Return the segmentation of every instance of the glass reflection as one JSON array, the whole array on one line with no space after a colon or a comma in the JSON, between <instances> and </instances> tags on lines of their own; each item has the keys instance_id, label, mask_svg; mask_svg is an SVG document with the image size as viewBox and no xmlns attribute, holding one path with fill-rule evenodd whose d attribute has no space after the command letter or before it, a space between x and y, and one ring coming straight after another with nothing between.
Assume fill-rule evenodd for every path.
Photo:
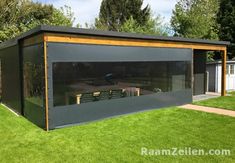
<instances>
[{"instance_id":1,"label":"glass reflection","mask_svg":"<svg viewBox=\"0 0 235 163\"><path fill-rule=\"evenodd\" d=\"M186 88L191 88L191 62L58 62L53 64L53 84L54 106L70 105L75 104L79 104L91 102L136 96L148 95L160 92L167 92L188 89Z\"/></svg>"},{"instance_id":2,"label":"glass reflection","mask_svg":"<svg viewBox=\"0 0 235 163\"><path fill-rule=\"evenodd\" d=\"M26 61L23 66L24 82L24 100L25 108L42 107L43 107L43 89L44 84L43 84L44 68L42 64Z\"/></svg>"}]
</instances>

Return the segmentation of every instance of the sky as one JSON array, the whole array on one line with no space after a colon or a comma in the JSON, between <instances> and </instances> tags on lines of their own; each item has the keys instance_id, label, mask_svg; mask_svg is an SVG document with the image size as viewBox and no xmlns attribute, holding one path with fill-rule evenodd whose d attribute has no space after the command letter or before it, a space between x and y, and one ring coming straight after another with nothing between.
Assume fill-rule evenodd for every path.
<instances>
[{"instance_id":1,"label":"sky","mask_svg":"<svg viewBox=\"0 0 235 163\"><path fill-rule=\"evenodd\" d=\"M83 26L86 22L89 24L94 23L94 19L98 16L101 2L103 0L32 0L48 4L53 4L54 7L59 8L65 5L67 5L71 7L72 11L73 12L76 19L74 23L74 25L78 24L78 23ZM146 6L148 4L150 5L154 15L158 15L159 13L163 18L164 16L164 23L169 23L170 21L171 15L175 5L178 0L144 0L144 5L142 6Z\"/></svg>"}]
</instances>

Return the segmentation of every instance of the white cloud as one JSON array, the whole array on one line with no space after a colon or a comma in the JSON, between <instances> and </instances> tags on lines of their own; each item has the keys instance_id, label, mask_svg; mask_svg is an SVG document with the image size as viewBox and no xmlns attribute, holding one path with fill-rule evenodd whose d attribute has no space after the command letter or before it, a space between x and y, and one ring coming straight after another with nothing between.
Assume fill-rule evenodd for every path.
<instances>
[{"instance_id":1,"label":"white cloud","mask_svg":"<svg viewBox=\"0 0 235 163\"><path fill-rule=\"evenodd\" d=\"M154 15L160 14L160 15L165 18L165 22L168 23L170 22L171 14L172 16L172 10L174 9L175 5L176 4L178 0L144 0L144 5L150 4L148 5L150 5Z\"/></svg>"},{"instance_id":2,"label":"white cloud","mask_svg":"<svg viewBox=\"0 0 235 163\"><path fill-rule=\"evenodd\" d=\"M75 24L79 23L79 24L83 25L87 22L88 23L93 23L96 16L97 17L98 16L101 2L103 1L101 0L35 0L33 1L38 1L43 3L52 4L57 8L59 8L65 5L66 5L70 6L76 17ZM145 5L149 4L154 14L159 14L165 18L165 23L169 23L171 15L177 0L144 0L144 5Z\"/></svg>"}]
</instances>

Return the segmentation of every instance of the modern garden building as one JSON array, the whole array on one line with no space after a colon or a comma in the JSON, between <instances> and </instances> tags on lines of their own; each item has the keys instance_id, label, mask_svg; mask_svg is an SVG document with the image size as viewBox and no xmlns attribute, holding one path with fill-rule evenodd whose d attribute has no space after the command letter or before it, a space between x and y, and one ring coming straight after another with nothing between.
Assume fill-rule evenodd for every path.
<instances>
[{"instance_id":1,"label":"modern garden building","mask_svg":"<svg viewBox=\"0 0 235 163\"><path fill-rule=\"evenodd\" d=\"M222 88L221 95L225 95L226 55L226 48L229 42L201 40L172 37L166 37L148 36L136 34L109 32L64 27L46 26L43 25L29 31L18 37L0 44L1 84L1 99L3 103L28 119L37 125L47 130L53 129L61 127L100 119L108 117L151 109L183 104L192 102L192 95L205 94L205 86L206 56L206 51L217 51L221 53L223 57L222 68L223 66L221 88Z\"/></svg>"}]
</instances>

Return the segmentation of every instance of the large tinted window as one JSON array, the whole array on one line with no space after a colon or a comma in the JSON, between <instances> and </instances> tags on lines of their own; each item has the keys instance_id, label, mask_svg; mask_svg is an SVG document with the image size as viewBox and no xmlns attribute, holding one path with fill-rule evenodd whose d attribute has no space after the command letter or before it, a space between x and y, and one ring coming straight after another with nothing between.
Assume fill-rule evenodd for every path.
<instances>
[{"instance_id":1,"label":"large tinted window","mask_svg":"<svg viewBox=\"0 0 235 163\"><path fill-rule=\"evenodd\" d=\"M27 109L43 108L44 104L44 78L44 68L43 59L40 55L38 51L37 46L33 47L29 47L24 51L23 58L23 71L24 95L24 108Z\"/></svg>"},{"instance_id":2,"label":"large tinted window","mask_svg":"<svg viewBox=\"0 0 235 163\"><path fill-rule=\"evenodd\" d=\"M54 106L70 105L75 104L79 104L104 100L110 100L119 98L123 98L146 95L162 92L167 92L188 89L186 88L191 88L191 62L180 62L175 62L81 62L59 62L53 63L53 82Z\"/></svg>"}]
</instances>

